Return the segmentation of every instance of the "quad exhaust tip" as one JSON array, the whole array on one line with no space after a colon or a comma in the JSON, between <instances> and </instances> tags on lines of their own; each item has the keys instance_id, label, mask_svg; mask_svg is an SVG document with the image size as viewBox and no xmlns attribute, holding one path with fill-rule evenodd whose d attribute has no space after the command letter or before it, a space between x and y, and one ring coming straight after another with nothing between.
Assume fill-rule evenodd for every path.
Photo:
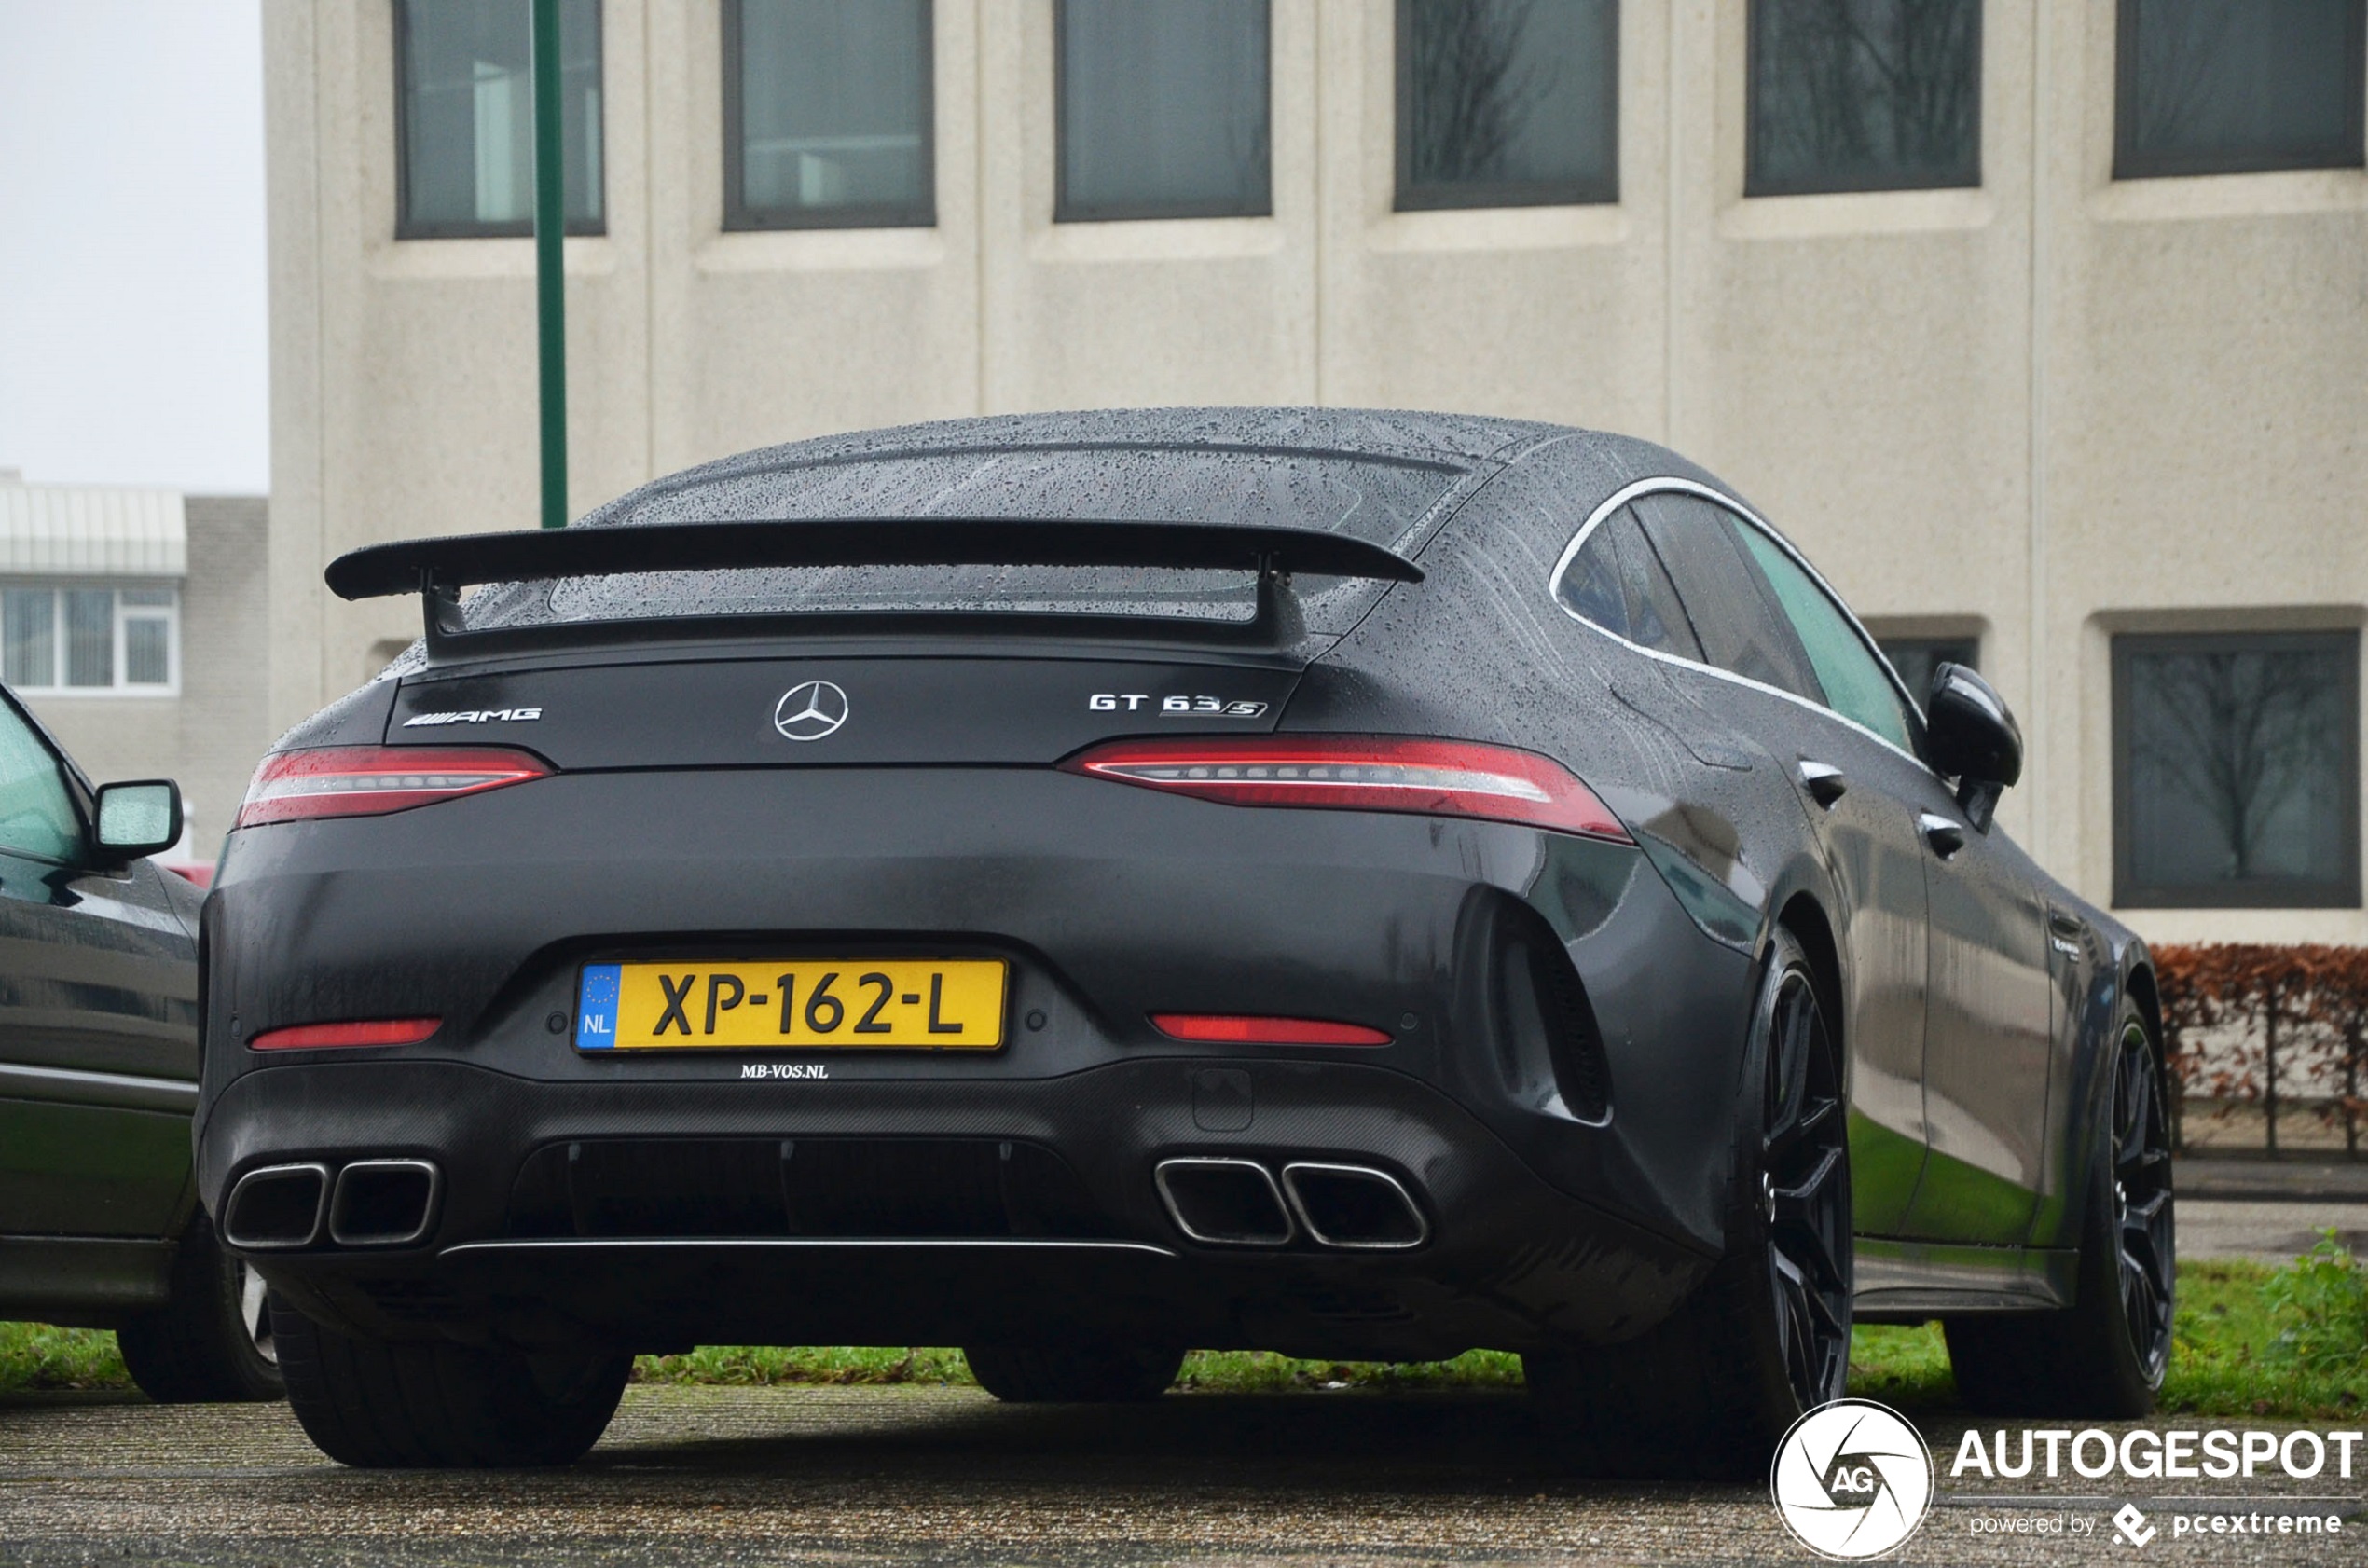
<instances>
[{"instance_id":1,"label":"quad exhaust tip","mask_svg":"<svg viewBox=\"0 0 2368 1568\"><path fill-rule=\"evenodd\" d=\"M328 1215L329 1235L337 1245L354 1246L394 1246L418 1243L427 1235L433 1224L441 1186L440 1169L430 1162L414 1159L379 1159L351 1162L338 1173Z\"/></svg>"},{"instance_id":2,"label":"quad exhaust tip","mask_svg":"<svg viewBox=\"0 0 2368 1568\"><path fill-rule=\"evenodd\" d=\"M1422 1246L1430 1237L1430 1224L1403 1182L1384 1171L1366 1166L1318 1162L1295 1162L1283 1166L1280 1182L1260 1162L1239 1157L1183 1157L1162 1162L1153 1172L1160 1195L1177 1229L1191 1242L1211 1245L1279 1248L1302 1234L1321 1246L1344 1250L1405 1250Z\"/></svg>"},{"instance_id":3,"label":"quad exhaust tip","mask_svg":"<svg viewBox=\"0 0 2368 1568\"><path fill-rule=\"evenodd\" d=\"M1361 1250L1403 1250L1419 1246L1429 1238L1429 1223L1402 1183L1385 1172L1364 1166L1306 1162L1285 1165L1281 1177L1298 1221L1316 1243L1329 1247Z\"/></svg>"},{"instance_id":4,"label":"quad exhaust tip","mask_svg":"<svg viewBox=\"0 0 2368 1568\"><path fill-rule=\"evenodd\" d=\"M329 1187L329 1169L320 1162L265 1166L249 1172L237 1182L224 1208L222 1236L232 1247L252 1251L290 1249L310 1245L321 1235L326 1210Z\"/></svg>"},{"instance_id":5,"label":"quad exhaust tip","mask_svg":"<svg viewBox=\"0 0 2368 1568\"><path fill-rule=\"evenodd\" d=\"M434 1226L441 1195L442 1174L434 1162L415 1159L374 1159L349 1162L334 1176L326 1162L310 1162L266 1166L249 1172L235 1184L224 1207L221 1234L229 1246L245 1251L281 1251L312 1246L325 1238L339 1245L364 1247L406 1245L424 1240Z\"/></svg>"},{"instance_id":6,"label":"quad exhaust tip","mask_svg":"<svg viewBox=\"0 0 2368 1568\"><path fill-rule=\"evenodd\" d=\"M1273 1175L1260 1163L1242 1158L1187 1157L1165 1160L1154 1169L1155 1183L1172 1219L1186 1237L1203 1245L1271 1247L1286 1245L1293 1238L1293 1222Z\"/></svg>"}]
</instances>

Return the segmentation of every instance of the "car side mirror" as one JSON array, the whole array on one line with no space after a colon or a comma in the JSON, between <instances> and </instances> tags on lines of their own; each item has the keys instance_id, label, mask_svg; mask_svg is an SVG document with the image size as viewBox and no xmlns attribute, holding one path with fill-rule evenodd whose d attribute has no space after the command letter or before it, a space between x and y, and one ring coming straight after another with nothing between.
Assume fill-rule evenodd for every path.
<instances>
[{"instance_id":1,"label":"car side mirror","mask_svg":"<svg viewBox=\"0 0 2368 1568\"><path fill-rule=\"evenodd\" d=\"M96 846L104 860L121 865L169 849L180 840L184 824L184 806L177 784L168 779L110 783L100 788L96 794Z\"/></svg>"},{"instance_id":2,"label":"car side mirror","mask_svg":"<svg viewBox=\"0 0 2368 1568\"><path fill-rule=\"evenodd\" d=\"M1988 833L2002 791L2019 780L2024 747L2017 721L1994 689L1972 668L1945 661L1935 668L1926 708L1930 760L1938 773L1958 779L1957 800L1977 832Z\"/></svg>"}]
</instances>

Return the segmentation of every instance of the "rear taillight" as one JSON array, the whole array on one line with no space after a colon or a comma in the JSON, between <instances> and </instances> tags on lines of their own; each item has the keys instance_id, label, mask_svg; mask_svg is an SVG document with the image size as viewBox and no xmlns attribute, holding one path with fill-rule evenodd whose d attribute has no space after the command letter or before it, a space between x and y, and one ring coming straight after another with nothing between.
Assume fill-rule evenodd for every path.
<instances>
[{"instance_id":1,"label":"rear taillight","mask_svg":"<svg viewBox=\"0 0 2368 1568\"><path fill-rule=\"evenodd\" d=\"M374 746L325 748L282 752L267 757L255 774L234 826L240 828L291 820L383 814L428 805L548 776L550 767L529 753L498 748L397 748Z\"/></svg>"},{"instance_id":2,"label":"rear taillight","mask_svg":"<svg viewBox=\"0 0 2368 1568\"><path fill-rule=\"evenodd\" d=\"M438 1017L324 1023L291 1026L262 1032L248 1041L249 1049L261 1051L320 1049L417 1044L432 1037L441 1025Z\"/></svg>"},{"instance_id":3,"label":"rear taillight","mask_svg":"<svg viewBox=\"0 0 2368 1568\"><path fill-rule=\"evenodd\" d=\"M1558 763L1531 751L1466 742L1387 736L1268 736L1235 738L1204 737L1112 742L1079 754L1062 764L1068 771L1237 805L1306 807L1452 816L1522 823L1626 843L1629 832L1586 785Z\"/></svg>"}]
</instances>

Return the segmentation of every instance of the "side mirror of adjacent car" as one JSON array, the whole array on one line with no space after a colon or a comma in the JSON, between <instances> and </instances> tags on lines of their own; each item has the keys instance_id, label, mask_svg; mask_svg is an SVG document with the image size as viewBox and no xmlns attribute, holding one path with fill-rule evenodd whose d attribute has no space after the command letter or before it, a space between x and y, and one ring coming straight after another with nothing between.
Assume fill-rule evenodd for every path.
<instances>
[{"instance_id":1,"label":"side mirror of adjacent car","mask_svg":"<svg viewBox=\"0 0 2368 1568\"><path fill-rule=\"evenodd\" d=\"M184 807L178 785L170 779L108 783L96 792L96 846L103 860L121 865L168 849L180 840L184 824Z\"/></svg>"},{"instance_id":2,"label":"side mirror of adjacent car","mask_svg":"<svg viewBox=\"0 0 2368 1568\"><path fill-rule=\"evenodd\" d=\"M1927 735L1933 765L1941 775L1958 779L1958 801L1977 832L1989 832L2000 794L2019 779L2024 747L2017 721L1992 686L1970 667L1945 661L1934 671L1927 706Z\"/></svg>"}]
</instances>

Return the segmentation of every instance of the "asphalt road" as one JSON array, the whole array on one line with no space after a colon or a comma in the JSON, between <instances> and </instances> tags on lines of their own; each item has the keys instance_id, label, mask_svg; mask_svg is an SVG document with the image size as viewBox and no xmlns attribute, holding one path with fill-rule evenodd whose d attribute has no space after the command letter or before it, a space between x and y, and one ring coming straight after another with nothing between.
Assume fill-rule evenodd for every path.
<instances>
[{"instance_id":1,"label":"asphalt road","mask_svg":"<svg viewBox=\"0 0 2368 1568\"><path fill-rule=\"evenodd\" d=\"M1446 1396L1313 1392L1273 1396L1171 1395L1150 1407L1005 1408L971 1390L929 1388L636 1389L600 1446L579 1466L543 1473L374 1473L340 1469L313 1451L283 1407L160 1408L92 1396L0 1405L0 1561L50 1564L482 1564L565 1561L571 1564L836 1563L1241 1564L1485 1562L1813 1562L1782 1533L1763 1487L1650 1487L1572 1479L1548 1460L1519 1393ZM2111 1561L2139 1555L2113 1541L2109 1516L2128 1497L2158 1512L2140 1481L2104 1497L2077 1479L2010 1483L2045 1501L2007 1505L1998 1490L1950 1497L1956 1426L1928 1421L1945 1498L1899 1560L1926 1563ZM2321 1562L2368 1560L2368 1484L2283 1481L2193 1485L2221 1496L2317 1495L2357 1521L2340 1537L2156 1538L2143 1555L2181 1562ZM2090 1534L2005 1537L1974 1532L1977 1520L2013 1516L2086 1521Z\"/></svg>"},{"instance_id":2,"label":"asphalt road","mask_svg":"<svg viewBox=\"0 0 2368 1568\"><path fill-rule=\"evenodd\" d=\"M2233 1258L2275 1264L2287 1262L2314 1245L2326 1229L2335 1229L2338 1240L2359 1255L2368 1255L2368 1203L2301 1203L2280 1200L2207 1201L2181 1198L2176 1208L2179 1256L2183 1259Z\"/></svg>"}]
</instances>

